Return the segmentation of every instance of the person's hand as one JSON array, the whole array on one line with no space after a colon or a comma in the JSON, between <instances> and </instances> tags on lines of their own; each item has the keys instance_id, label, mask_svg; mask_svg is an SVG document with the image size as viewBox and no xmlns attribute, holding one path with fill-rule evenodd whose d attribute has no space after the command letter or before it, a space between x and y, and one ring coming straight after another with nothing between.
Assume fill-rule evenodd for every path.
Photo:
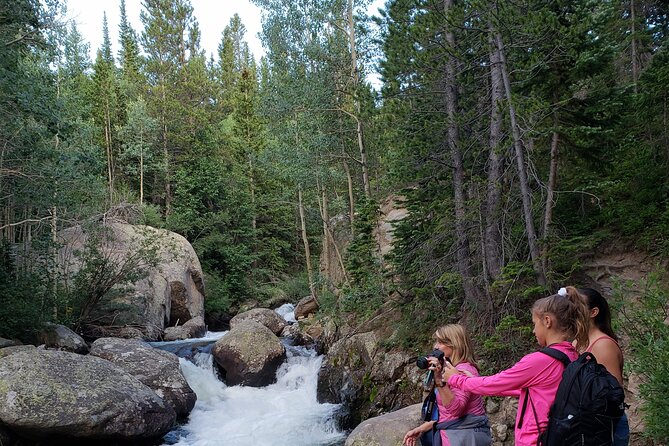
<instances>
[{"instance_id":1,"label":"person's hand","mask_svg":"<svg viewBox=\"0 0 669 446\"><path fill-rule=\"evenodd\" d=\"M460 371L453 366L450 362L446 361L445 361L442 375L442 379L447 382L450 377L455 375L460 374Z\"/></svg>"},{"instance_id":2,"label":"person's hand","mask_svg":"<svg viewBox=\"0 0 669 446\"><path fill-rule=\"evenodd\" d=\"M414 429L413 429L406 433L403 440L403 445L410 446L415 446L417 445L417 441L422 432L418 430L418 428Z\"/></svg>"},{"instance_id":3,"label":"person's hand","mask_svg":"<svg viewBox=\"0 0 669 446\"><path fill-rule=\"evenodd\" d=\"M442 364L436 357L430 356L426 358L429 360L429 365L428 369L433 371L434 380L436 387L440 387L443 385L442 374L443 369ZM448 361L444 361L444 363L448 363Z\"/></svg>"}]
</instances>

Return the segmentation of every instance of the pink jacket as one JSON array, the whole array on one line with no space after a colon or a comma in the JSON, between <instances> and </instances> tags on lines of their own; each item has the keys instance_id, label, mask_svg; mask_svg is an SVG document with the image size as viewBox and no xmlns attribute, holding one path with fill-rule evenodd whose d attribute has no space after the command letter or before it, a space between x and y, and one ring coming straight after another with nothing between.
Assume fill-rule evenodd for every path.
<instances>
[{"instance_id":1,"label":"pink jacket","mask_svg":"<svg viewBox=\"0 0 669 446\"><path fill-rule=\"evenodd\" d=\"M539 432L547 427L548 413L555 396L564 368L563 363L540 352L534 352L525 356L512 367L495 375L484 377L468 377L464 375L455 375L449 378L448 384L451 389L460 389L482 395L495 396L519 396L519 406L516 418L515 441L516 446L536 446ZM573 361L579 356L571 343L565 341L550 346L563 352ZM517 428L525 395L530 388L530 394L521 429ZM533 403L539 425L537 426L532 408Z\"/></svg>"},{"instance_id":2,"label":"pink jacket","mask_svg":"<svg viewBox=\"0 0 669 446\"><path fill-rule=\"evenodd\" d=\"M437 402L439 410L439 423L452 420L462 417L467 414L484 415L485 411L483 405L482 397L469 391L459 389L451 388L454 397L448 404L444 406L439 392L437 392ZM464 362L457 365L456 369L469 372L476 376L479 375L478 371L471 363ZM442 442L442 446L449 446L450 442L445 431L441 431Z\"/></svg>"}]
</instances>

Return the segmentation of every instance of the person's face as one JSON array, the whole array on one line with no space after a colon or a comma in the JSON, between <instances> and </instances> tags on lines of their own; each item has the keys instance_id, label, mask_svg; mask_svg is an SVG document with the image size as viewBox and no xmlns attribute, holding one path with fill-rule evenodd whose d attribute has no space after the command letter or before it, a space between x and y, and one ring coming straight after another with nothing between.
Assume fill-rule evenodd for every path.
<instances>
[{"instance_id":1,"label":"person's face","mask_svg":"<svg viewBox=\"0 0 669 446\"><path fill-rule=\"evenodd\" d=\"M541 316L533 312L532 316L532 320L534 324L533 334L534 334L536 338L539 345L544 346L546 345L546 340L547 326L546 321L547 315Z\"/></svg>"},{"instance_id":2,"label":"person's face","mask_svg":"<svg viewBox=\"0 0 669 446\"><path fill-rule=\"evenodd\" d=\"M452 354L453 354L453 350L452 346L449 345L438 340L436 340L433 346L434 349L437 349L443 352L446 358L451 358Z\"/></svg>"}]
</instances>

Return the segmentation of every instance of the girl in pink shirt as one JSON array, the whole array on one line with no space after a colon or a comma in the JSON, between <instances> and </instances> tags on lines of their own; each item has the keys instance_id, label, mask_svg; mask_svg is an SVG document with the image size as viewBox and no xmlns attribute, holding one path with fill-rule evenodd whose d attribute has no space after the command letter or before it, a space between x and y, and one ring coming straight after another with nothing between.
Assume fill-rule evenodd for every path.
<instances>
[{"instance_id":1,"label":"girl in pink shirt","mask_svg":"<svg viewBox=\"0 0 669 446\"><path fill-rule=\"evenodd\" d=\"M458 446L462 444L481 446L489 446L491 442L491 435L481 396L465 390L451 389L445 385L441 375L442 366L436 357L428 357L430 364L430 370L434 370L434 385L437 393L436 398L439 417L437 421L429 421L408 432L404 438L404 444L408 446L416 446L419 438L422 434L432 435L433 445L450 446ZM457 370L478 377L478 372L470 339L463 326L455 324L439 327L433 336L435 340L434 349L442 351L445 357L444 363L450 362Z\"/></svg>"},{"instance_id":2,"label":"girl in pink shirt","mask_svg":"<svg viewBox=\"0 0 669 446\"><path fill-rule=\"evenodd\" d=\"M512 367L493 376L481 377L470 377L462 374L454 367L446 365L442 375L449 387L488 396L518 396L520 400L516 418L515 441L516 446L535 446L540 432L547 427L549 409L554 400L564 367L560 361L540 352L534 352L525 356ZM578 357L577 351L569 340L576 339L578 346L587 345L589 322L587 307L581 297L574 293L567 296L556 294L537 300L532 308L533 332L541 346L549 346L565 353L572 361ZM523 405L526 409L523 415Z\"/></svg>"}]
</instances>

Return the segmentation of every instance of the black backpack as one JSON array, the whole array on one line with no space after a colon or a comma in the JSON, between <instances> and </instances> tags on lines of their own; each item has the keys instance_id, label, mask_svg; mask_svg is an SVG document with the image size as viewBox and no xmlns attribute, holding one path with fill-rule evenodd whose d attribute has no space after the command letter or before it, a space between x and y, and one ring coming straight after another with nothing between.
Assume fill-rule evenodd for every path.
<instances>
[{"instance_id":1,"label":"black backpack","mask_svg":"<svg viewBox=\"0 0 669 446\"><path fill-rule=\"evenodd\" d=\"M568 446L572 445L589 446L612 446L615 426L624 412L624 391L616 379L606 369L603 365L598 364L593 354L589 352L583 353L572 363L563 352L547 347L539 351L562 362L566 366L554 400L550 408L547 428L539 435L538 446Z\"/></svg>"}]
</instances>

